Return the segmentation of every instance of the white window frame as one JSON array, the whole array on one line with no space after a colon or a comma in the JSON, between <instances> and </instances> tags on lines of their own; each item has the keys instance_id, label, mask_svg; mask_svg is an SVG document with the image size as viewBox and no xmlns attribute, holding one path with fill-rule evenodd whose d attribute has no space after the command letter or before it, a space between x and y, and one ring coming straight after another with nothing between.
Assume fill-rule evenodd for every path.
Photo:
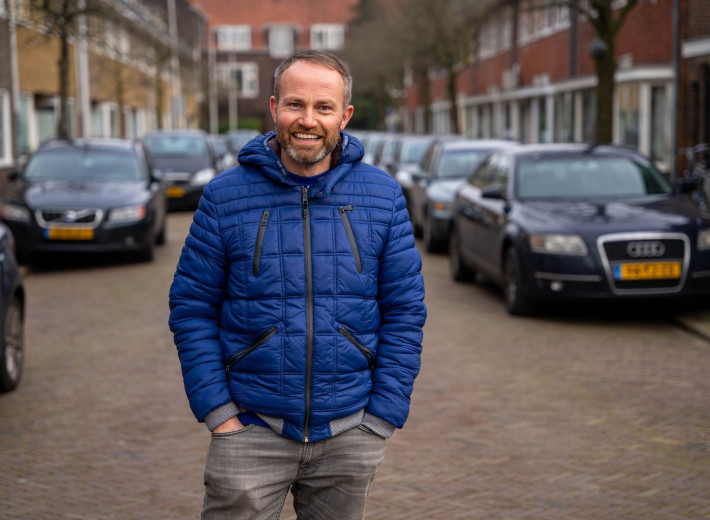
<instances>
[{"instance_id":1,"label":"white window frame","mask_svg":"<svg viewBox=\"0 0 710 520\"><path fill-rule=\"evenodd\" d=\"M250 25L220 25L215 28L217 47L219 51L246 51L252 49L252 30Z\"/></svg>"},{"instance_id":2,"label":"white window frame","mask_svg":"<svg viewBox=\"0 0 710 520\"><path fill-rule=\"evenodd\" d=\"M269 56L276 58L284 58L293 54L295 47L294 27L290 25L271 25L268 30L268 36Z\"/></svg>"},{"instance_id":3,"label":"white window frame","mask_svg":"<svg viewBox=\"0 0 710 520\"><path fill-rule=\"evenodd\" d=\"M338 24L313 24L310 28L310 40L312 49L325 50L339 50L344 47L345 31L345 26ZM318 41L317 42L319 35L322 41Z\"/></svg>"},{"instance_id":4,"label":"white window frame","mask_svg":"<svg viewBox=\"0 0 710 520\"><path fill-rule=\"evenodd\" d=\"M258 97L259 91L259 73L258 64L254 62L229 62L219 64L217 70L217 74L220 84L220 88L229 90L233 71L240 70L242 75L242 82L241 86L236 93L240 98L254 99Z\"/></svg>"}]
</instances>

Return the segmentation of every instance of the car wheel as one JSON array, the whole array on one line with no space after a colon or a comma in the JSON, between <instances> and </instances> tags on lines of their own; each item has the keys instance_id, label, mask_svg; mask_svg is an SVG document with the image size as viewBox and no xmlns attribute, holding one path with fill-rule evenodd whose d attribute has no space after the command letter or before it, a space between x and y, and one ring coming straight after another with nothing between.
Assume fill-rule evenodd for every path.
<instances>
[{"instance_id":1,"label":"car wheel","mask_svg":"<svg viewBox=\"0 0 710 520\"><path fill-rule=\"evenodd\" d=\"M424 223L422 227L422 238L424 245L426 251L431 253L438 252L442 250L442 246L440 242L433 237L432 232L432 224L430 216L424 216Z\"/></svg>"},{"instance_id":2,"label":"car wheel","mask_svg":"<svg viewBox=\"0 0 710 520\"><path fill-rule=\"evenodd\" d=\"M155 242L157 245L161 245L165 244L166 240L166 220L168 219L165 219L157 235L156 234Z\"/></svg>"},{"instance_id":3,"label":"car wheel","mask_svg":"<svg viewBox=\"0 0 710 520\"><path fill-rule=\"evenodd\" d=\"M463 282L474 281L476 277L476 273L475 270L468 268L464 263L461 256L459 233L455 228L451 230L449 238L449 251L450 269L452 277L454 280Z\"/></svg>"},{"instance_id":4,"label":"car wheel","mask_svg":"<svg viewBox=\"0 0 710 520\"><path fill-rule=\"evenodd\" d=\"M24 319L22 303L18 296L13 296L10 302L4 318L4 329L2 337L0 339L0 392L7 392L15 389L18 385L22 376L24 361Z\"/></svg>"},{"instance_id":5,"label":"car wheel","mask_svg":"<svg viewBox=\"0 0 710 520\"><path fill-rule=\"evenodd\" d=\"M144 246L138 253L138 260L142 262L151 262L154 258L154 242L149 240L149 243Z\"/></svg>"},{"instance_id":6,"label":"car wheel","mask_svg":"<svg viewBox=\"0 0 710 520\"><path fill-rule=\"evenodd\" d=\"M505 261L504 286L504 295L506 308L509 314L520 316L530 314L531 310L530 302L523 296L520 281L520 272L515 252L512 247L506 250Z\"/></svg>"}]
</instances>

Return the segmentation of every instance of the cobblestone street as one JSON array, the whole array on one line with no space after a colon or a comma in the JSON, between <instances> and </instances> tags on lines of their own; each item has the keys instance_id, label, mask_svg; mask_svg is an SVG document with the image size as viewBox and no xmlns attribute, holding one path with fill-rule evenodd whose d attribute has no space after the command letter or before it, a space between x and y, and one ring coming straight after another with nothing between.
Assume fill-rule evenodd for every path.
<instances>
[{"instance_id":1,"label":"cobblestone street","mask_svg":"<svg viewBox=\"0 0 710 520\"><path fill-rule=\"evenodd\" d=\"M710 519L710 343L657 317L570 314L515 320L506 314L496 289L451 282L445 255L423 255L429 317L426 325L422 373L416 382L410 421L387 442L387 455L375 481L368 509L369 520L469 519L505 519L574 520L625 519ZM190 220L189 213L171 213L166 246L157 249L154 263L103 262L32 271L27 274L26 373L18 391L0 396L0 518L30 520L183 520L199 518L203 492L202 475L210 433L190 413L182 386L179 364L167 325L169 285ZM288 499L281 520L295 520Z\"/></svg>"}]
</instances>

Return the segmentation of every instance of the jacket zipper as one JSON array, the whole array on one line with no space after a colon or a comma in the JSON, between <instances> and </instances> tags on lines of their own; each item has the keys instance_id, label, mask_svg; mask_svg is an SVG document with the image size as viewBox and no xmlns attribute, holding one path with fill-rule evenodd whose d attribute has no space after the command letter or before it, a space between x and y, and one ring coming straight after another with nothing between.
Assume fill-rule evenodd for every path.
<instances>
[{"instance_id":1,"label":"jacket zipper","mask_svg":"<svg viewBox=\"0 0 710 520\"><path fill-rule=\"evenodd\" d=\"M306 357L305 402L304 435L304 442L309 442L310 430L311 398L311 382L313 347L313 299L312 276L311 241L308 195L309 186L302 186L302 204L304 235L306 290L307 345Z\"/></svg>"},{"instance_id":2,"label":"jacket zipper","mask_svg":"<svg viewBox=\"0 0 710 520\"><path fill-rule=\"evenodd\" d=\"M345 228L346 232L351 248L356 264L358 273L361 274L362 270L361 260L357 246L349 219L347 215L347 211L351 211L355 209L354 205L348 205L338 208L338 209Z\"/></svg>"},{"instance_id":3,"label":"jacket zipper","mask_svg":"<svg viewBox=\"0 0 710 520\"><path fill-rule=\"evenodd\" d=\"M351 343L364 355L367 360L370 370L373 371L375 367L375 357L373 352L368 348L362 345L354 336L351 332L344 327L340 326L339 332Z\"/></svg>"},{"instance_id":4,"label":"jacket zipper","mask_svg":"<svg viewBox=\"0 0 710 520\"><path fill-rule=\"evenodd\" d=\"M264 210L259 227L253 263L253 272L254 276L258 276L259 270L260 259L264 236L266 228L270 214L270 210L266 209L268 210Z\"/></svg>"},{"instance_id":5,"label":"jacket zipper","mask_svg":"<svg viewBox=\"0 0 710 520\"><path fill-rule=\"evenodd\" d=\"M253 345L246 349L232 355L228 358L226 367L227 381L229 384L231 376L230 372L233 367L257 348L267 341L277 333L278 329L275 325L259 337L259 338Z\"/></svg>"}]
</instances>

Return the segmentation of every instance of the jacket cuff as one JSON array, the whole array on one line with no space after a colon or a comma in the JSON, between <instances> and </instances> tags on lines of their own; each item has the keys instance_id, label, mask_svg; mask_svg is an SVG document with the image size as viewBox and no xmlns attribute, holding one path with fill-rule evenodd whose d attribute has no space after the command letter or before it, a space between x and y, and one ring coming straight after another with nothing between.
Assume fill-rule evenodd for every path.
<instances>
[{"instance_id":1,"label":"jacket cuff","mask_svg":"<svg viewBox=\"0 0 710 520\"><path fill-rule=\"evenodd\" d=\"M362 423L361 424L366 427L379 436L386 439L392 436L396 428L394 425L376 416L366 412L363 417Z\"/></svg>"},{"instance_id":2,"label":"jacket cuff","mask_svg":"<svg viewBox=\"0 0 710 520\"><path fill-rule=\"evenodd\" d=\"M236 405L233 401L226 404L213 410L206 415L204 421L210 432L211 432L222 423L235 416L239 413Z\"/></svg>"}]
</instances>

